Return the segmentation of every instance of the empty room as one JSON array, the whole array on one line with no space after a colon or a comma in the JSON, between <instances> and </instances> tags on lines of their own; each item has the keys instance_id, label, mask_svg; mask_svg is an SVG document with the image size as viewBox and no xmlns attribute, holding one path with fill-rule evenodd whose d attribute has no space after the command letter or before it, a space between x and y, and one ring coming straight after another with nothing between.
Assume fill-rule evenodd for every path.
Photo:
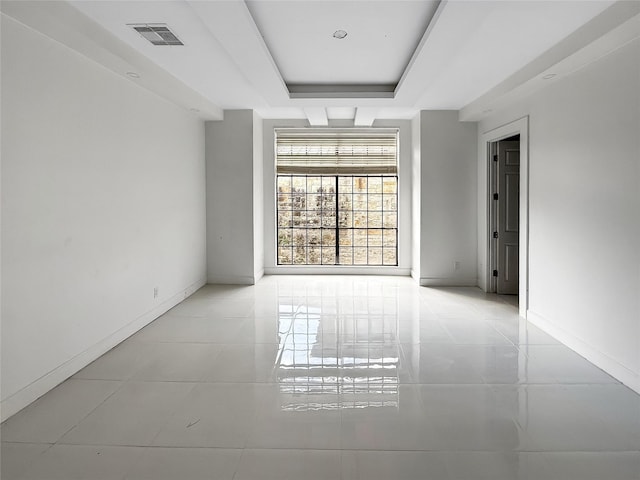
<instances>
[{"instance_id":1,"label":"empty room","mask_svg":"<svg viewBox=\"0 0 640 480\"><path fill-rule=\"evenodd\" d=\"M0 479L5 480L318 480L640 480L640 2L604 0L3 0L0 4L0 263Z\"/></svg>"}]
</instances>

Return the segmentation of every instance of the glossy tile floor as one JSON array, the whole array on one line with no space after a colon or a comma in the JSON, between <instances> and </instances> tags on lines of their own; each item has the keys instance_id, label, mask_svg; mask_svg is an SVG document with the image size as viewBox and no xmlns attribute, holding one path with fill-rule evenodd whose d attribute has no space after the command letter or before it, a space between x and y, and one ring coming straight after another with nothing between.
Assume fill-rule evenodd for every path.
<instances>
[{"instance_id":1,"label":"glossy tile floor","mask_svg":"<svg viewBox=\"0 0 640 480\"><path fill-rule=\"evenodd\" d=\"M182 480L205 479L288 479L447 480L451 479L532 480L640 480L640 396L533 326L519 320L512 298L485 294L475 288L443 289L420 288L407 277L323 277L266 277L253 287L207 286L2 425L2 480L35 479L161 479Z\"/></svg>"}]
</instances>

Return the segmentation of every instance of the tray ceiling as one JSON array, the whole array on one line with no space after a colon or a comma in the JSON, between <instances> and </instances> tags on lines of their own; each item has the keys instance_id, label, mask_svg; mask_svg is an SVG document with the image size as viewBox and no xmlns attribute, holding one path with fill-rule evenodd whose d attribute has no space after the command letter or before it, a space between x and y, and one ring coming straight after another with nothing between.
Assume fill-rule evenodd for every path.
<instances>
[{"instance_id":1,"label":"tray ceiling","mask_svg":"<svg viewBox=\"0 0 640 480\"><path fill-rule=\"evenodd\" d=\"M640 35L640 2L589 1L469 0L420 1L416 0L174 0L19 1L3 0L0 5L2 12L42 32L128 79L208 119L220 119L223 109L253 109L265 118L315 118L320 124L331 118L348 119L370 124L377 118L413 118L419 110L449 109L462 111L466 120L478 119L505 99L528 94L557 80ZM154 46L130 26L144 24L166 24L184 45ZM348 32L343 40L332 37L336 29ZM548 72L557 74L550 80L540 80Z\"/></svg>"}]
</instances>

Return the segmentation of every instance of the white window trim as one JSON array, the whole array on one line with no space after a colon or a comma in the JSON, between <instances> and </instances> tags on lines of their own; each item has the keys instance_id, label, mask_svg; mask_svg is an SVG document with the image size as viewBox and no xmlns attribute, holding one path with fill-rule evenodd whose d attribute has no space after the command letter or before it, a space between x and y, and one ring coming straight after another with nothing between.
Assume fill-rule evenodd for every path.
<instances>
[{"instance_id":1,"label":"white window trim","mask_svg":"<svg viewBox=\"0 0 640 480\"><path fill-rule=\"evenodd\" d=\"M275 130L279 128L299 128L308 126L306 120L273 120L265 119L263 123L264 140L263 145L264 172L264 244L265 274L286 274L371 275L396 275L409 276L411 271L411 120L395 120L377 121L375 128L397 128L399 132L398 155L398 266L359 266L337 265L312 266L302 265L277 265L276 256L276 200L275 145ZM343 125L336 125L343 129Z\"/></svg>"}]
</instances>

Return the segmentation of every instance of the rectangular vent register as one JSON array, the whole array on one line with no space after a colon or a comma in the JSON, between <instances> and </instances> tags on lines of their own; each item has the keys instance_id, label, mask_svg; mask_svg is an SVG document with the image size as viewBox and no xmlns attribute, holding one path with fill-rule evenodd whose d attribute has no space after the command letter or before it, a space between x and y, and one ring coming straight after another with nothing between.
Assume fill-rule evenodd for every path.
<instances>
[{"instance_id":1,"label":"rectangular vent register","mask_svg":"<svg viewBox=\"0 0 640 480\"><path fill-rule=\"evenodd\" d=\"M151 43L158 46L179 46L184 45L180 40L169 28L166 24L134 24L130 26Z\"/></svg>"}]
</instances>

